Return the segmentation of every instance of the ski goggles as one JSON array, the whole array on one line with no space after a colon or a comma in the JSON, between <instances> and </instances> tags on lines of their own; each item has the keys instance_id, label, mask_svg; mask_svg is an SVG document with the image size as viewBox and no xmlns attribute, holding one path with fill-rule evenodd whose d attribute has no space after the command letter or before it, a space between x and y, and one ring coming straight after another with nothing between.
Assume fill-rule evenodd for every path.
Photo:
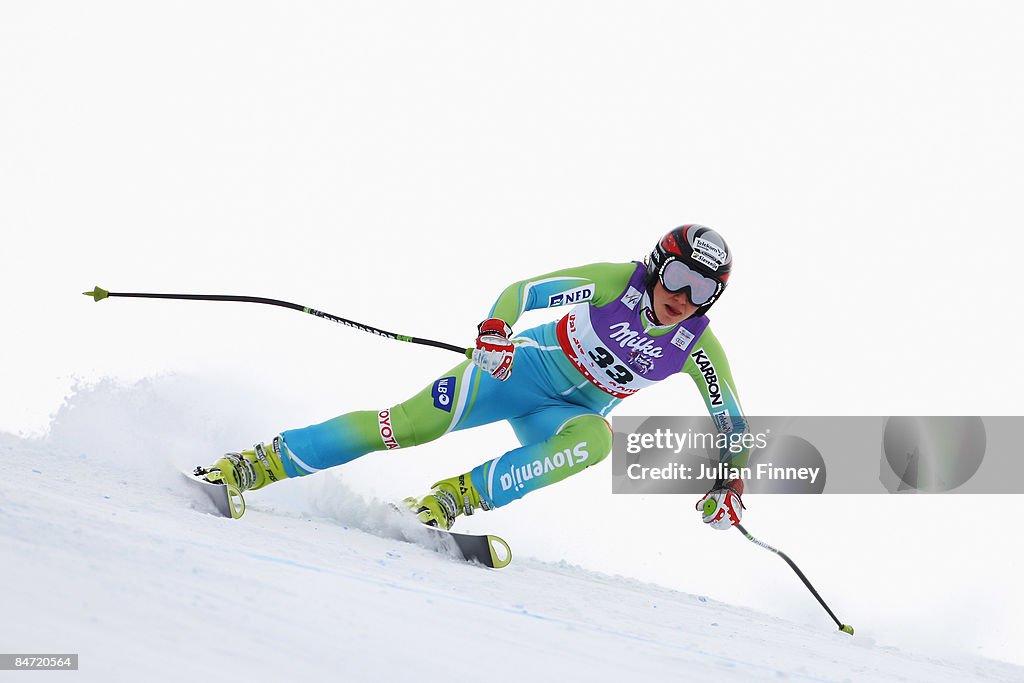
<instances>
[{"instance_id":1,"label":"ski goggles","mask_svg":"<svg viewBox=\"0 0 1024 683\"><path fill-rule=\"evenodd\" d=\"M710 302L719 290L720 282L695 271L678 259L671 259L664 264L659 273L659 279L664 288L669 292L675 294L688 289L688 295L692 303L697 306L703 306Z\"/></svg>"}]
</instances>

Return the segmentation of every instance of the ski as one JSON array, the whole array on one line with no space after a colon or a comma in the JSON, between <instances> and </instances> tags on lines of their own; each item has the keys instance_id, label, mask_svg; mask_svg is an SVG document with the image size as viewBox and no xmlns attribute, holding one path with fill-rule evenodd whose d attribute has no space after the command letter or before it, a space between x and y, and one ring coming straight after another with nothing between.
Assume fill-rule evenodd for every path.
<instances>
[{"instance_id":1,"label":"ski","mask_svg":"<svg viewBox=\"0 0 1024 683\"><path fill-rule=\"evenodd\" d=\"M238 519L245 513L245 501L240 491L234 486L209 482L202 478L205 473L201 468L196 468L195 472L182 471L182 475L213 504L220 515L227 518Z\"/></svg>"},{"instance_id":2,"label":"ski","mask_svg":"<svg viewBox=\"0 0 1024 683\"><path fill-rule=\"evenodd\" d=\"M505 540L498 536L486 534L479 535L454 532L421 523L406 510L392 503L388 503L391 510L408 521L415 520L413 525L401 529L401 534L407 542L422 546L473 563L478 563L489 568L498 569L505 567L511 562L512 556L511 548Z\"/></svg>"},{"instance_id":3,"label":"ski","mask_svg":"<svg viewBox=\"0 0 1024 683\"><path fill-rule=\"evenodd\" d=\"M483 535L469 534L447 531L435 527L423 526L422 530L448 550L455 550L465 561L479 563L489 568L498 569L505 567L511 562L512 554L510 547L505 540L497 536L487 534ZM408 538L410 542L416 543L416 539Z\"/></svg>"},{"instance_id":4,"label":"ski","mask_svg":"<svg viewBox=\"0 0 1024 683\"><path fill-rule=\"evenodd\" d=\"M498 536L486 534L482 535L458 533L416 523L409 531L402 533L406 541L474 563L478 563L489 568L499 569L511 563L512 555L510 547L506 541ZM245 501L240 491L233 486L208 482L203 477L206 471L199 467L193 472L182 471L182 475L213 504L218 514L226 518L237 519L245 513ZM390 506L397 512L402 512L397 506Z\"/></svg>"}]
</instances>

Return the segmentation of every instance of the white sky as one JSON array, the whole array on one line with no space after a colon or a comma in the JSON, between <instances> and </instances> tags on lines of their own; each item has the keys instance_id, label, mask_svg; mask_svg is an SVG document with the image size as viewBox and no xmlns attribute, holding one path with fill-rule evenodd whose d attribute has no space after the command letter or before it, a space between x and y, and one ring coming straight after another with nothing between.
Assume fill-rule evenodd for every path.
<instances>
[{"instance_id":1,"label":"white sky","mask_svg":"<svg viewBox=\"0 0 1024 683\"><path fill-rule=\"evenodd\" d=\"M282 2L88 3L15 1L0 5L0 224L4 247L0 430L40 433L75 380L136 379L165 371L218 377L239 387L236 401L212 405L210 420L266 415L266 425L240 443L209 445L216 452L358 408L381 407L403 400L459 360L450 353L388 342L284 310L244 305L88 300L78 293L97 285L116 291L219 292L283 298L398 332L466 344L497 294L513 280L574 264L640 259L666 229L697 221L722 231L737 255L730 289L712 315L748 414L1023 414L1019 266L1024 104L1022 81L1024 9L1013 3L658 3ZM1024 600L1010 568L1022 558L1004 525L1024 510L1020 496L1001 497L979 513L980 500L948 497L760 498L746 513L750 530L791 553L828 597L853 609L852 623L884 640L917 632L1008 659L1024 634L1014 618ZM748 544L693 525L692 501L667 497L608 501L610 466L606 465L489 518L525 552L633 575L813 621L818 608L782 563ZM374 495L403 496L515 445L507 427L458 434L408 453L366 457L346 474ZM685 377L630 398L618 414L690 414L703 408ZM628 534L620 548L601 541Z\"/></svg>"}]
</instances>

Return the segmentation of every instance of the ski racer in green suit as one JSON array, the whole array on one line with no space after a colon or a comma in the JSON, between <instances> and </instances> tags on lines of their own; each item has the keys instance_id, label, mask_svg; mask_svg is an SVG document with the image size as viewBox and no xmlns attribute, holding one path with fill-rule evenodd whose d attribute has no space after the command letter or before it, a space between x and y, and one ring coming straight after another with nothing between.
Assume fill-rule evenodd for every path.
<instances>
[{"instance_id":1,"label":"ski racer in green suit","mask_svg":"<svg viewBox=\"0 0 1024 683\"><path fill-rule=\"evenodd\" d=\"M501 507L539 488L554 484L603 460L611 451L612 431L605 417L621 400L678 372L691 376L721 434L744 434L746 423L726 357L705 316L727 286L733 256L720 233L692 223L666 233L644 262L600 263L565 269L513 283L500 294L478 331L473 357L458 364L406 401L380 409L355 411L309 427L283 431L268 444L259 443L251 450L228 454L204 470L207 480L253 490L285 478L303 476L348 462L369 452L410 447L436 439L447 433L506 419L512 425L521 446L493 456L468 472L435 483L427 494L404 501L424 523L449 529L459 515ZM720 481L696 504L705 523L724 530L741 521L743 481ZM512 328L526 311L572 305L561 319L513 334ZM732 467L745 467L748 452L723 450L722 459Z\"/></svg>"}]
</instances>

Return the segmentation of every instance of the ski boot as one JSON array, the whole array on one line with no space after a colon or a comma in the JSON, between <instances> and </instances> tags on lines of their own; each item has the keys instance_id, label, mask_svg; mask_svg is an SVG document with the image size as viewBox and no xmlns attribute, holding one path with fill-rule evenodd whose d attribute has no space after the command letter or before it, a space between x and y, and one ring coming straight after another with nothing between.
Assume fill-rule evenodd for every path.
<instances>
[{"instance_id":1,"label":"ski boot","mask_svg":"<svg viewBox=\"0 0 1024 683\"><path fill-rule=\"evenodd\" d=\"M253 450L246 450L239 453L227 453L223 457L207 468L197 467L194 474L212 483L232 486L242 491L259 489L271 483L288 478L281 459L281 437L275 437L270 448L261 443L255 444Z\"/></svg>"},{"instance_id":2,"label":"ski boot","mask_svg":"<svg viewBox=\"0 0 1024 683\"><path fill-rule=\"evenodd\" d=\"M406 507L414 512L423 524L449 530L459 514L472 515L475 509L490 510L490 507L472 484L470 473L461 475L440 481L432 485L431 492L420 498L412 497L406 498L403 502Z\"/></svg>"}]
</instances>

